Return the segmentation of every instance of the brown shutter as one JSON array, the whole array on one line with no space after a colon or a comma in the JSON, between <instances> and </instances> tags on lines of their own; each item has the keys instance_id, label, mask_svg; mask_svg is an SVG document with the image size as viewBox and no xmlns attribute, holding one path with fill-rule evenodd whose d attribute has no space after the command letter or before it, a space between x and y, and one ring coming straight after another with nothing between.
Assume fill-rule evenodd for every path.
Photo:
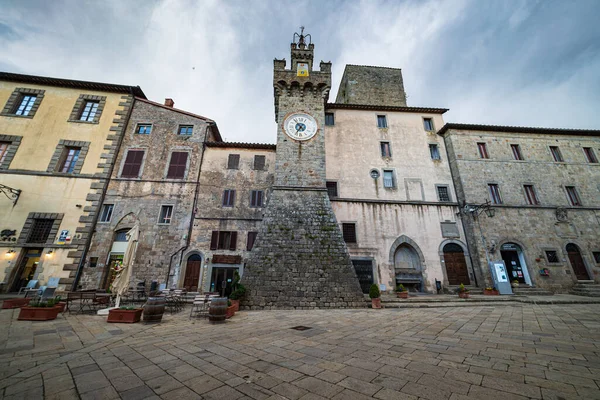
<instances>
[{"instance_id":1,"label":"brown shutter","mask_svg":"<svg viewBox=\"0 0 600 400\"><path fill-rule=\"evenodd\" d=\"M180 179L184 178L185 174L185 170L187 162L188 154L187 152L173 152L171 156L170 164L168 169L167 178L176 179Z\"/></svg>"},{"instance_id":2,"label":"brown shutter","mask_svg":"<svg viewBox=\"0 0 600 400\"><path fill-rule=\"evenodd\" d=\"M144 154L144 151L136 150L132 150L127 153L126 160L122 171L121 176L126 177L138 177L140 170Z\"/></svg>"},{"instance_id":3,"label":"brown shutter","mask_svg":"<svg viewBox=\"0 0 600 400\"><path fill-rule=\"evenodd\" d=\"M265 164L265 156L261 155L255 155L254 160L254 169L257 170L264 170Z\"/></svg>"},{"instance_id":4,"label":"brown shutter","mask_svg":"<svg viewBox=\"0 0 600 400\"><path fill-rule=\"evenodd\" d=\"M263 191L258 191L257 194L257 206L262 207L263 205Z\"/></svg>"},{"instance_id":5,"label":"brown shutter","mask_svg":"<svg viewBox=\"0 0 600 400\"><path fill-rule=\"evenodd\" d=\"M231 232L230 241L230 250L236 250L237 238L237 231L233 231Z\"/></svg>"},{"instance_id":6,"label":"brown shutter","mask_svg":"<svg viewBox=\"0 0 600 400\"><path fill-rule=\"evenodd\" d=\"M250 251L251 251L253 247L257 236L257 232L248 232L247 246L247 250Z\"/></svg>"},{"instance_id":7,"label":"brown shutter","mask_svg":"<svg viewBox=\"0 0 600 400\"><path fill-rule=\"evenodd\" d=\"M212 235L211 240L210 250L216 250L217 248L219 233L218 231L212 231Z\"/></svg>"},{"instance_id":8,"label":"brown shutter","mask_svg":"<svg viewBox=\"0 0 600 400\"><path fill-rule=\"evenodd\" d=\"M240 156L239 154L230 154L228 158L228 169L238 169Z\"/></svg>"},{"instance_id":9,"label":"brown shutter","mask_svg":"<svg viewBox=\"0 0 600 400\"><path fill-rule=\"evenodd\" d=\"M235 190L231 190L230 193L230 201L229 205L233 206L235 203L235 196L236 192Z\"/></svg>"}]
</instances>

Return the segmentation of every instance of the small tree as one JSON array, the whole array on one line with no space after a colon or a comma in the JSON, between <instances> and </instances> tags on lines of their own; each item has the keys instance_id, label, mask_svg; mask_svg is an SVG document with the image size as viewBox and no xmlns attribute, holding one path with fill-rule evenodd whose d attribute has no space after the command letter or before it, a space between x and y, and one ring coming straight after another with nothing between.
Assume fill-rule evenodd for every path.
<instances>
[{"instance_id":1,"label":"small tree","mask_svg":"<svg viewBox=\"0 0 600 400\"><path fill-rule=\"evenodd\" d=\"M404 286L402 285L404 284L399 284L397 287L397 291L400 292L405 292L406 290Z\"/></svg>"},{"instance_id":2,"label":"small tree","mask_svg":"<svg viewBox=\"0 0 600 400\"><path fill-rule=\"evenodd\" d=\"M369 293L369 297L372 299L380 298L380 291L378 285L374 283L370 287Z\"/></svg>"}]
</instances>

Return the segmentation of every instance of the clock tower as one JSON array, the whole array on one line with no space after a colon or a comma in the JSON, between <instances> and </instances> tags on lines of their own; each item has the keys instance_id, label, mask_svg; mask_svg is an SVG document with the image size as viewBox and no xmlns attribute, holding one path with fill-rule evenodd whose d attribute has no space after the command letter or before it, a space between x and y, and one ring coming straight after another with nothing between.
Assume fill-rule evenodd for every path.
<instances>
[{"instance_id":1,"label":"clock tower","mask_svg":"<svg viewBox=\"0 0 600 400\"><path fill-rule=\"evenodd\" d=\"M259 232L245 269L242 280L247 290L242 306L252 309L301 308L330 308L365 307L365 301L338 224L330 203L325 184L325 149L324 130L325 108L331 85L331 63L321 61L318 72L313 69L314 46L309 35L305 35L301 27L301 34L296 33L291 44L291 66L286 70L286 60L274 59L274 79L275 117L277 124L277 142L274 186L269 196Z\"/></svg>"}]
</instances>

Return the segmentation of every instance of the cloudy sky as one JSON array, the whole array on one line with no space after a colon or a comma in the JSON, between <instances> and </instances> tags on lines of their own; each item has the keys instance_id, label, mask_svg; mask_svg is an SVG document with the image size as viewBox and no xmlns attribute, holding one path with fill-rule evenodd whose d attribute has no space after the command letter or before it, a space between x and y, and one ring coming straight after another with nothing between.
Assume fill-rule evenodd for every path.
<instances>
[{"instance_id":1,"label":"cloudy sky","mask_svg":"<svg viewBox=\"0 0 600 400\"><path fill-rule=\"evenodd\" d=\"M4 71L141 86L149 99L162 102L165 97L172 97L177 107L215 119L227 141L274 142L276 135L273 106L272 61L275 57L289 59L289 43L300 25L304 25L315 44L315 60L333 61L333 86L329 101L334 100L345 63L402 68L409 106L446 107L445 121L451 122L600 129L600 0L482 0L414 1L258 0L253 1L115 0L90 1L64 0L0 0L0 70Z\"/></svg>"}]
</instances>

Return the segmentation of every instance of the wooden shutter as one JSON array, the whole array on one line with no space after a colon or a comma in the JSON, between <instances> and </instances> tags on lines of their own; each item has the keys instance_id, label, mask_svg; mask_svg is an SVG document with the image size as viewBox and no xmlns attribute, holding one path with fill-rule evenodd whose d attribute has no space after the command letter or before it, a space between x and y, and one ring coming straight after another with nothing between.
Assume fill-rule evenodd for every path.
<instances>
[{"instance_id":1,"label":"wooden shutter","mask_svg":"<svg viewBox=\"0 0 600 400\"><path fill-rule=\"evenodd\" d=\"M258 207L262 207L263 205L263 191L257 191L257 205Z\"/></svg>"},{"instance_id":2,"label":"wooden shutter","mask_svg":"<svg viewBox=\"0 0 600 400\"><path fill-rule=\"evenodd\" d=\"M212 231L212 235L211 240L210 250L216 250L217 248L219 235L219 231Z\"/></svg>"},{"instance_id":3,"label":"wooden shutter","mask_svg":"<svg viewBox=\"0 0 600 400\"><path fill-rule=\"evenodd\" d=\"M230 241L230 250L236 250L237 238L237 231L233 231L231 232Z\"/></svg>"},{"instance_id":4,"label":"wooden shutter","mask_svg":"<svg viewBox=\"0 0 600 400\"><path fill-rule=\"evenodd\" d=\"M188 153L186 152L173 152L171 156L170 164L168 169L167 178L174 179L180 179L184 178L187 163Z\"/></svg>"},{"instance_id":5,"label":"wooden shutter","mask_svg":"<svg viewBox=\"0 0 600 400\"><path fill-rule=\"evenodd\" d=\"M254 169L257 170L264 170L265 164L265 159L266 159L264 155L255 155L254 160Z\"/></svg>"},{"instance_id":6,"label":"wooden shutter","mask_svg":"<svg viewBox=\"0 0 600 400\"><path fill-rule=\"evenodd\" d=\"M257 232L248 232L247 245L247 249L248 251L252 250L253 247L257 236Z\"/></svg>"},{"instance_id":7,"label":"wooden shutter","mask_svg":"<svg viewBox=\"0 0 600 400\"><path fill-rule=\"evenodd\" d=\"M128 151L124 166L121 175L123 177L138 177L140 170L144 154L144 150L132 150Z\"/></svg>"},{"instance_id":8,"label":"wooden shutter","mask_svg":"<svg viewBox=\"0 0 600 400\"><path fill-rule=\"evenodd\" d=\"M228 169L238 169L240 156L239 154L230 154L228 158Z\"/></svg>"}]
</instances>

